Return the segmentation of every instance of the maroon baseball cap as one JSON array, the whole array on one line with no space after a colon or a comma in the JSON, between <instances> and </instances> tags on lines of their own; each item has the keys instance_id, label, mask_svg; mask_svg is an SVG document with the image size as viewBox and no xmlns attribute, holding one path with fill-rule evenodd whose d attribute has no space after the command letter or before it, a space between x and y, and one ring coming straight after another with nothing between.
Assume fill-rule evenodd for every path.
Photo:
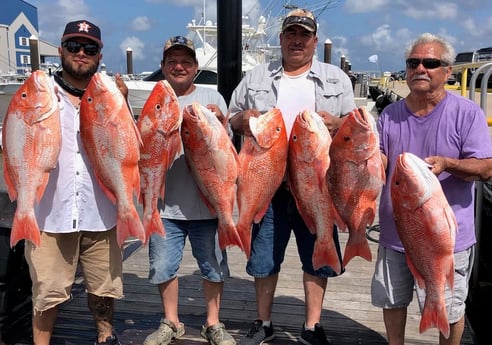
<instances>
[{"instance_id":1,"label":"maroon baseball cap","mask_svg":"<svg viewBox=\"0 0 492 345\"><path fill-rule=\"evenodd\" d=\"M86 20L79 20L77 21L70 22L66 25L61 41L62 43L71 38L80 37L87 38L97 43L101 49L103 47L103 43L101 39L101 33L99 27L92 23Z\"/></svg>"}]
</instances>

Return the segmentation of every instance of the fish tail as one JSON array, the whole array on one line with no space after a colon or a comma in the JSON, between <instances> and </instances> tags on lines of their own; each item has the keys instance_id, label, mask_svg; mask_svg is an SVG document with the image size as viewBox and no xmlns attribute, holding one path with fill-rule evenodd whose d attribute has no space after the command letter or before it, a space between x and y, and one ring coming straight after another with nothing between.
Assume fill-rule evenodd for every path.
<instances>
[{"instance_id":1,"label":"fish tail","mask_svg":"<svg viewBox=\"0 0 492 345\"><path fill-rule=\"evenodd\" d=\"M159 210L155 210L149 215L144 216L143 220L143 224L145 231L145 238L149 239L151 235L155 233L160 235L163 237L165 237L166 232L158 211Z\"/></svg>"},{"instance_id":2,"label":"fish tail","mask_svg":"<svg viewBox=\"0 0 492 345\"><path fill-rule=\"evenodd\" d=\"M122 248L125 241L128 237L135 237L140 240L144 244L146 244L146 237L144 228L137 212L134 207L127 212L123 213L118 212L117 225L117 237L118 245Z\"/></svg>"},{"instance_id":3,"label":"fish tail","mask_svg":"<svg viewBox=\"0 0 492 345\"><path fill-rule=\"evenodd\" d=\"M327 266L331 267L339 275L341 271L341 266L339 258L333 241L324 241L316 240L314 247L312 260L313 264L313 268L316 270L322 267Z\"/></svg>"},{"instance_id":4,"label":"fish tail","mask_svg":"<svg viewBox=\"0 0 492 345\"><path fill-rule=\"evenodd\" d=\"M14 217L11 230L10 239L10 244L13 248L17 243L19 241L23 239L31 241L36 247L40 247L40 231L35 217L33 212L21 213L16 211Z\"/></svg>"},{"instance_id":5,"label":"fish tail","mask_svg":"<svg viewBox=\"0 0 492 345\"><path fill-rule=\"evenodd\" d=\"M230 246L237 246L243 250L243 247L241 239L236 228L233 224L227 224L224 226L219 226L218 236L219 238L219 245L221 249L222 250L223 250Z\"/></svg>"},{"instance_id":6,"label":"fish tail","mask_svg":"<svg viewBox=\"0 0 492 345\"><path fill-rule=\"evenodd\" d=\"M344 267L349 263L351 259L357 256L361 257L370 262L372 261L372 254L368 243L366 239L358 241L351 240L349 234L349 239L346 246L343 259L343 263Z\"/></svg>"},{"instance_id":7,"label":"fish tail","mask_svg":"<svg viewBox=\"0 0 492 345\"><path fill-rule=\"evenodd\" d=\"M445 305L444 301L434 303L431 301L426 299L423 310L419 330L421 334L431 327L435 327L439 329L439 330L446 339L448 339L450 334L450 328Z\"/></svg>"},{"instance_id":8,"label":"fish tail","mask_svg":"<svg viewBox=\"0 0 492 345\"><path fill-rule=\"evenodd\" d=\"M247 227L243 226L240 222L236 227L236 230L240 238L242 245L242 249L248 259L249 259L251 252L251 239L252 231L251 226Z\"/></svg>"}]
</instances>

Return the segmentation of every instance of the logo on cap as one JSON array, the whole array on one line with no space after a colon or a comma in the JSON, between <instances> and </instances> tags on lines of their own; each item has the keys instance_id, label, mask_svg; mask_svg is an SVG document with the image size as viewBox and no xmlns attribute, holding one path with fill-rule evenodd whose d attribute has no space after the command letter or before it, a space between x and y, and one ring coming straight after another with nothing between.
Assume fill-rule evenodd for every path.
<instances>
[{"instance_id":1,"label":"logo on cap","mask_svg":"<svg viewBox=\"0 0 492 345\"><path fill-rule=\"evenodd\" d=\"M89 33L89 29L92 27L84 21L85 22L82 22L78 24L79 30L79 32L84 31L88 33Z\"/></svg>"}]
</instances>

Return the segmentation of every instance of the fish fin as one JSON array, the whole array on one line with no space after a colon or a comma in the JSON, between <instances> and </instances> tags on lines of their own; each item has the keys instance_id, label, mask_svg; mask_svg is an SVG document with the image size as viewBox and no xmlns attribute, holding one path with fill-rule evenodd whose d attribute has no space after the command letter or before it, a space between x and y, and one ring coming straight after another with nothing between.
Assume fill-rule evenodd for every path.
<instances>
[{"instance_id":1,"label":"fish fin","mask_svg":"<svg viewBox=\"0 0 492 345\"><path fill-rule=\"evenodd\" d=\"M267 211L270 203L269 201L265 206L259 209L259 210L256 214L253 220L253 221L255 224L259 224L262 219Z\"/></svg>"},{"instance_id":2,"label":"fish fin","mask_svg":"<svg viewBox=\"0 0 492 345\"><path fill-rule=\"evenodd\" d=\"M133 207L126 212L122 212L118 211L117 224L117 237L118 245L122 248L125 241L129 237L135 237L140 240L145 245L147 240L145 233L142 223L136 210L134 207Z\"/></svg>"},{"instance_id":3,"label":"fish fin","mask_svg":"<svg viewBox=\"0 0 492 345\"><path fill-rule=\"evenodd\" d=\"M5 157L6 153L5 152L3 153L4 157L4 180L7 187L8 194L11 201L13 201L17 199L18 193L17 195L17 190L11 179L10 174L7 172L11 169L6 167L8 167L8 166L5 162Z\"/></svg>"},{"instance_id":4,"label":"fish fin","mask_svg":"<svg viewBox=\"0 0 492 345\"><path fill-rule=\"evenodd\" d=\"M444 301L434 301L430 299L426 298L426 301L425 301L420 324L419 328L419 332L422 333L430 328L435 327L439 330L446 339L448 339L450 334L450 330L449 321L447 315L446 307Z\"/></svg>"},{"instance_id":5,"label":"fish fin","mask_svg":"<svg viewBox=\"0 0 492 345\"><path fill-rule=\"evenodd\" d=\"M145 238L148 239L153 234L157 234L163 236L161 237L165 237L166 234L164 225L160 217L159 211L156 208L149 217L144 217L143 220L143 224L145 231Z\"/></svg>"},{"instance_id":6,"label":"fish fin","mask_svg":"<svg viewBox=\"0 0 492 345\"><path fill-rule=\"evenodd\" d=\"M373 157L367 160L367 169L369 174L377 178L384 184L385 180L385 173L383 164L379 154L376 159L375 155Z\"/></svg>"},{"instance_id":7,"label":"fish fin","mask_svg":"<svg viewBox=\"0 0 492 345\"><path fill-rule=\"evenodd\" d=\"M327 184L327 173L329 166L329 162L327 165L326 160L316 159L314 162L314 167L316 172L315 174L318 178L318 187L320 192L323 191L324 186Z\"/></svg>"},{"instance_id":8,"label":"fish fin","mask_svg":"<svg viewBox=\"0 0 492 345\"><path fill-rule=\"evenodd\" d=\"M349 231L348 230L348 226L347 225L334 205L333 204L332 210L333 208L333 214L335 223L340 231L345 232Z\"/></svg>"},{"instance_id":9,"label":"fish fin","mask_svg":"<svg viewBox=\"0 0 492 345\"><path fill-rule=\"evenodd\" d=\"M314 223L314 220L305 212L303 206L302 208L299 199L298 201L297 193L292 193L293 196L296 203L297 208L306 226L311 234L316 234L316 227Z\"/></svg>"},{"instance_id":10,"label":"fish fin","mask_svg":"<svg viewBox=\"0 0 492 345\"><path fill-rule=\"evenodd\" d=\"M341 274L341 266L340 262L335 245L333 241L322 241L317 239L314 245L314 249L312 258L313 264L313 268L316 270L322 267L326 266L330 266L337 274Z\"/></svg>"},{"instance_id":11,"label":"fish fin","mask_svg":"<svg viewBox=\"0 0 492 345\"><path fill-rule=\"evenodd\" d=\"M236 230L241 240L242 248L243 251L248 259L249 259L251 251L252 230L252 226L244 226L240 224L236 224Z\"/></svg>"},{"instance_id":12,"label":"fish fin","mask_svg":"<svg viewBox=\"0 0 492 345\"><path fill-rule=\"evenodd\" d=\"M143 140L142 140L140 132L137 126L136 122L135 122L131 112L128 112L131 118L131 121L128 122L131 123L132 128L138 141L139 145L139 147L143 147Z\"/></svg>"},{"instance_id":13,"label":"fish fin","mask_svg":"<svg viewBox=\"0 0 492 345\"><path fill-rule=\"evenodd\" d=\"M411 259L409 255L406 254L406 261L410 271L415 279L417 284L421 289L425 289L425 281L420 273L416 268Z\"/></svg>"},{"instance_id":14,"label":"fish fin","mask_svg":"<svg viewBox=\"0 0 492 345\"><path fill-rule=\"evenodd\" d=\"M209 201L206 196L202 193L201 189L197 185L199 193L199 195L201 199L208 209L211 214L211 215L215 217L217 215L216 211L214 207Z\"/></svg>"},{"instance_id":15,"label":"fish fin","mask_svg":"<svg viewBox=\"0 0 492 345\"><path fill-rule=\"evenodd\" d=\"M453 240L453 244L454 242L455 236L458 229L456 218L451 208L446 207L444 210L444 219L446 219L451 233L450 234Z\"/></svg>"},{"instance_id":16,"label":"fish fin","mask_svg":"<svg viewBox=\"0 0 492 345\"><path fill-rule=\"evenodd\" d=\"M23 239L31 241L36 247L39 247L41 241L40 236L40 232L33 210L32 212L22 213L16 211L14 217L11 230L10 239L10 244L13 248L17 243L19 241Z\"/></svg>"},{"instance_id":17,"label":"fish fin","mask_svg":"<svg viewBox=\"0 0 492 345\"><path fill-rule=\"evenodd\" d=\"M96 180L101 189L108 199L114 204L116 204L116 197L114 193L108 188L105 185L99 177L95 173Z\"/></svg>"},{"instance_id":18,"label":"fish fin","mask_svg":"<svg viewBox=\"0 0 492 345\"><path fill-rule=\"evenodd\" d=\"M36 190L36 202L39 203L43 196L47 185L48 184L49 174L50 173L44 173L42 177L42 179Z\"/></svg>"},{"instance_id":19,"label":"fish fin","mask_svg":"<svg viewBox=\"0 0 492 345\"><path fill-rule=\"evenodd\" d=\"M237 246L243 250L242 241L236 228L234 225L227 225L225 226L219 226L218 230L219 246L221 250L225 250L227 248L231 246Z\"/></svg>"},{"instance_id":20,"label":"fish fin","mask_svg":"<svg viewBox=\"0 0 492 345\"><path fill-rule=\"evenodd\" d=\"M343 265L346 266L353 257L358 256L364 259L370 262L372 261L372 254L367 240L364 236L364 240L359 240L355 241L353 237L349 235L349 238L346 245L343 260Z\"/></svg>"}]
</instances>

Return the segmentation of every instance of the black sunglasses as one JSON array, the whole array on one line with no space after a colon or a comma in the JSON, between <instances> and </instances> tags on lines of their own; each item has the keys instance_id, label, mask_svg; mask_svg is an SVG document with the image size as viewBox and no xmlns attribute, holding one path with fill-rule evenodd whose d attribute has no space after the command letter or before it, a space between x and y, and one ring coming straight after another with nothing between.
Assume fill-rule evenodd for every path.
<instances>
[{"instance_id":1,"label":"black sunglasses","mask_svg":"<svg viewBox=\"0 0 492 345\"><path fill-rule=\"evenodd\" d=\"M74 41L66 41L62 43L62 47L67 49L70 53L78 53L82 47L83 49L85 54L89 56L93 56L97 55L100 51L100 49L98 45L93 43L82 43Z\"/></svg>"},{"instance_id":2,"label":"black sunglasses","mask_svg":"<svg viewBox=\"0 0 492 345\"><path fill-rule=\"evenodd\" d=\"M408 58L406 61L406 67L412 69L416 69L421 63L425 69L435 69L439 67L445 67L449 66L449 64L439 59L433 58Z\"/></svg>"}]
</instances>

